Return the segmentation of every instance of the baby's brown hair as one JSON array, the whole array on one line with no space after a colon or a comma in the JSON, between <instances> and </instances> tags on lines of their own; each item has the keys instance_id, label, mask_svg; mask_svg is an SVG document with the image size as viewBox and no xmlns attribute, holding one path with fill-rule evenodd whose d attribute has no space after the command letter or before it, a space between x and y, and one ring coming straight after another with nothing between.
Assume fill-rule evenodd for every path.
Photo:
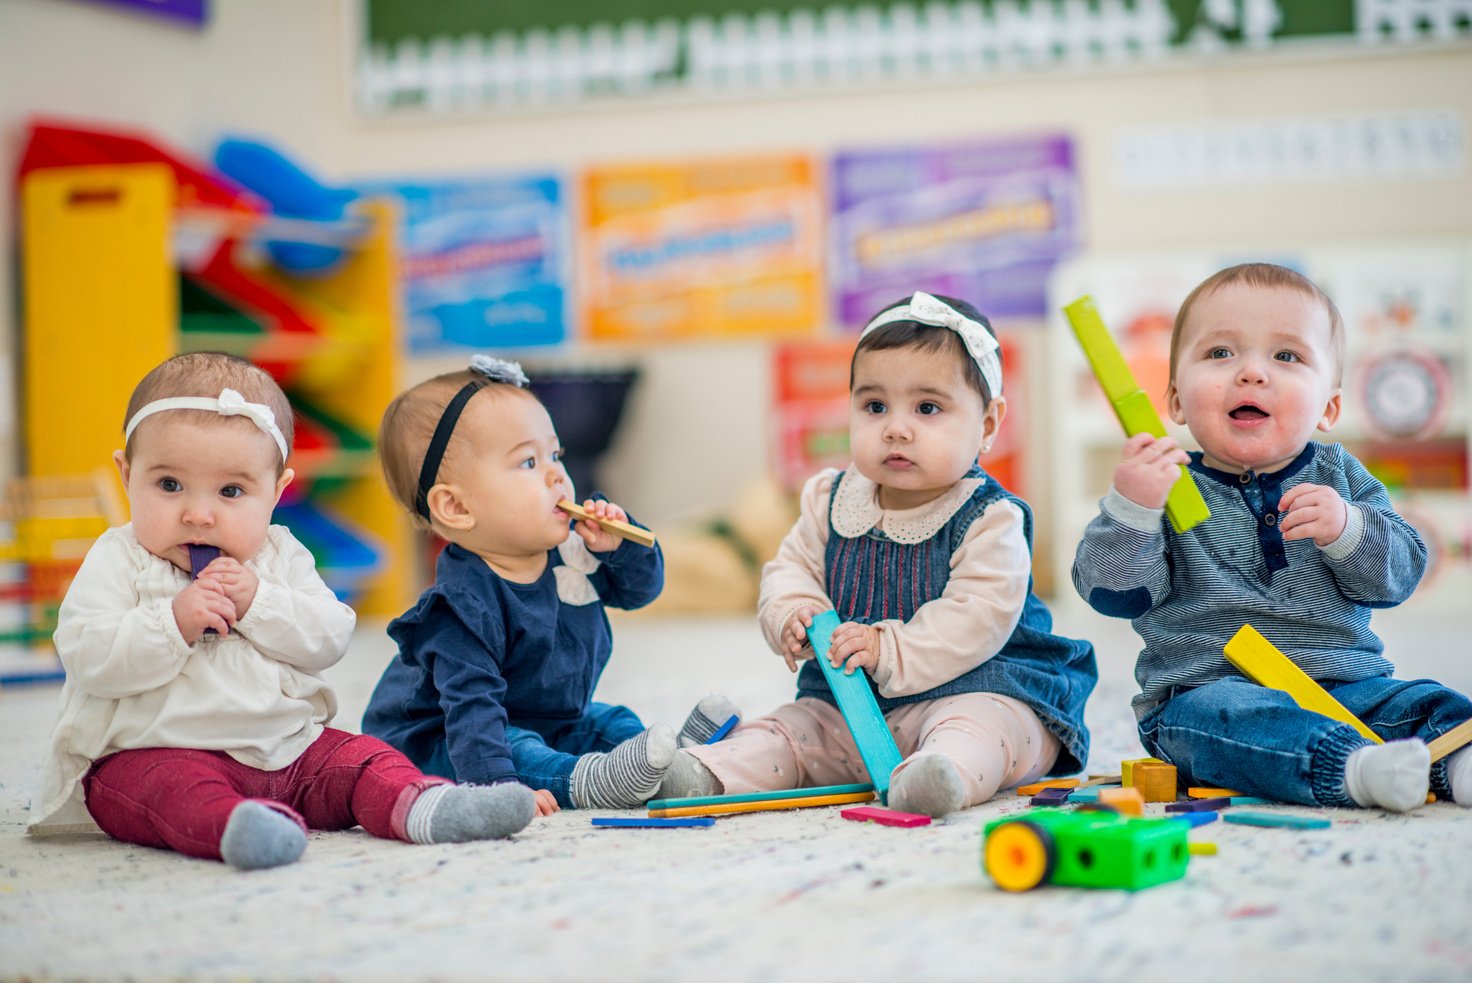
<instances>
[{"instance_id":1,"label":"baby's brown hair","mask_svg":"<svg viewBox=\"0 0 1472 983\"><path fill-rule=\"evenodd\" d=\"M264 370L245 359L222 352L194 352L174 356L151 370L136 386L130 398L123 421L123 430L140 409L156 400L174 397L198 397L215 398L226 388L236 390L248 402L264 404L271 409L288 448L293 447L294 419L290 401L278 383ZM179 409L172 412L190 414L198 421L220 422L223 418L216 412L198 409ZM131 461L133 443L137 438L136 432L124 446L125 459ZM285 461L278 461L278 476L284 471Z\"/></svg>"},{"instance_id":2,"label":"baby's brown hair","mask_svg":"<svg viewBox=\"0 0 1472 983\"><path fill-rule=\"evenodd\" d=\"M1345 326L1339 310L1327 294L1303 274L1283 266L1267 263L1244 263L1218 271L1193 289L1182 303L1175 320L1170 343L1170 383L1174 383L1181 336L1190 312L1199 299L1222 287L1239 283L1258 288L1293 290L1323 304L1330 318L1330 340L1335 367L1334 378L1335 387L1341 384L1344 358Z\"/></svg>"}]
</instances>

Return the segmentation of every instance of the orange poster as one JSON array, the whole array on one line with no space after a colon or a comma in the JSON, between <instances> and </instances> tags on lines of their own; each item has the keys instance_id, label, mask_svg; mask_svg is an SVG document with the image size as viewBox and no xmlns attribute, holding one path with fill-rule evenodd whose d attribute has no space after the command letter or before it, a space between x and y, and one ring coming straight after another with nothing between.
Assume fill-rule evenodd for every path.
<instances>
[{"instance_id":1,"label":"orange poster","mask_svg":"<svg viewBox=\"0 0 1472 983\"><path fill-rule=\"evenodd\" d=\"M584 174L580 289L587 335L594 340L633 341L759 336L809 336L822 321L822 213L816 162L800 154L688 163L594 167Z\"/></svg>"}]
</instances>

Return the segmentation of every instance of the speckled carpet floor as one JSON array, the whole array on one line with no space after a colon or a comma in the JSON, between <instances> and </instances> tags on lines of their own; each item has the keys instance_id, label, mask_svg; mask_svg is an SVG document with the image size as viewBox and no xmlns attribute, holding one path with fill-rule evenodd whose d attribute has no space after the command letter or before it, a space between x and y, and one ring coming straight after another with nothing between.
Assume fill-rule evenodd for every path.
<instances>
[{"instance_id":1,"label":"speckled carpet floor","mask_svg":"<svg viewBox=\"0 0 1472 983\"><path fill-rule=\"evenodd\" d=\"M834 808L730 817L705 830L593 830L584 811L539 820L510 842L422 848L375 840L360 831L314 835L300 864L252 874L96 837L36 840L22 831L58 688L22 687L0 691L0 979L13 980L785 980L1468 980L1472 972L1472 810L1436 803L1407 815L1275 807L1334 820L1327 830L1300 831L1211 824L1191 833L1194 841L1217 843L1219 855L1194 857L1185 879L1136 893L1049 888L1017 896L998 891L979 871L980 826L1024 805L1010 795L924 828L908 830L845 822ZM754 716L789 698L792 678L764 649L750 619L670 620L641 615L615 622L615 658L598 695L677 724L690 704L710 688L727 692ZM1127 625L1075 610L1059 612L1060 631L1093 638L1100 647L1102 681L1089 707L1096 771L1141 754L1128 707L1136 642ZM1402 676L1430 675L1465 690L1472 687L1471 616L1428 616L1413 604L1376 618ZM367 624L344 663L330 674L343 704L338 724L353 728L390 649L380 624Z\"/></svg>"}]
</instances>

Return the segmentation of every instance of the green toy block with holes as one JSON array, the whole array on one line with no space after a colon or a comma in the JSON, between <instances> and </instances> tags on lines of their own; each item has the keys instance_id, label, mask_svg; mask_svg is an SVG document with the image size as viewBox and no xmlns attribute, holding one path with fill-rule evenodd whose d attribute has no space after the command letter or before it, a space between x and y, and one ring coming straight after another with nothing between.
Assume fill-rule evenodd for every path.
<instances>
[{"instance_id":1,"label":"green toy block with holes","mask_svg":"<svg viewBox=\"0 0 1472 983\"><path fill-rule=\"evenodd\" d=\"M1189 860L1188 837L1189 825L1174 818L1162 819L1129 817L1109 810L1066 811L1044 807L990 822L983 828L982 869L1005 891L1025 891L1047 883L1065 886L1138 890L1184 877Z\"/></svg>"},{"instance_id":2,"label":"green toy block with holes","mask_svg":"<svg viewBox=\"0 0 1472 983\"><path fill-rule=\"evenodd\" d=\"M890 774L902 759L880 709L866 673L858 668L850 674L831 665L828 656L831 635L842 623L835 611L826 611L814 617L808 633L816 658L835 697L838 707L850 729L880 802L887 802Z\"/></svg>"}]
</instances>

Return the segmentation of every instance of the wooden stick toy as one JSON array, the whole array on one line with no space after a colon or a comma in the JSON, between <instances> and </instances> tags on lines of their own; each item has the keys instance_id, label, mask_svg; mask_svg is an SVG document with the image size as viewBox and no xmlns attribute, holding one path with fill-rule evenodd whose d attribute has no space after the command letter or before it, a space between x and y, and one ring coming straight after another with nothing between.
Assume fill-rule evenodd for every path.
<instances>
[{"instance_id":1,"label":"wooden stick toy","mask_svg":"<svg viewBox=\"0 0 1472 983\"><path fill-rule=\"evenodd\" d=\"M849 727L875 790L882 803L886 801L891 772L901 762L902 758L877 702L866 673L859 669L849 673L832 665L828 657L831 635L842 623L835 611L826 611L813 618L808 634L816 659L835 697L838 707Z\"/></svg>"},{"instance_id":2,"label":"wooden stick toy","mask_svg":"<svg viewBox=\"0 0 1472 983\"><path fill-rule=\"evenodd\" d=\"M566 499L558 503L558 508L577 519L597 522L600 527L620 537L646 547L654 547L656 540L655 533L623 521L606 518L601 519L581 506Z\"/></svg>"},{"instance_id":3,"label":"wooden stick toy","mask_svg":"<svg viewBox=\"0 0 1472 983\"><path fill-rule=\"evenodd\" d=\"M931 824L932 818L927 815L904 812L869 806L859 806L841 810L840 815L844 819L860 822L873 822L878 824L906 828L916 827Z\"/></svg>"},{"instance_id":4,"label":"wooden stick toy","mask_svg":"<svg viewBox=\"0 0 1472 983\"><path fill-rule=\"evenodd\" d=\"M1140 387L1099 315L1091 297L1085 296L1062 308L1106 396L1128 437L1145 431L1157 437L1167 436L1164 425L1148 397ZM1170 490L1165 507L1168 517L1176 533L1183 533L1210 517L1209 509L1189 473L1182 465L1180 476Z\"/></svg>"},{"instance_id":5,"label":"wooden stick toy","mask_svg":"<svg viewBox=\"0 0 1472 983\"><path fill-rule=\"evenodd\" d=\"M720 795L684 797L652 800L645 805L650 811L678 808L787 799L862 793L871 793L875 790L870 783L851 783L838 785L818 786L794 789Z\"/></svg>"},{"instance_id":6,"label":"wooden stick toy","mask_svg":"<svg viewBox=\"0 0 1472 983\"><path fill-rule=\"evenodd\" d=\"M752 801L676 808L649 809L650 817L661 817L708 816L847 804L871 801L876 797L873 791L846 794L810 796L795 798L770 798Z\"/></svg>"},{"instance_id":7,"label":"wooden stick toy","mask_svg":"<svg viewBox=\"0 0 1472 983\"><path fill-rule=\"evenodd\" d=\"M1428 748L1431 753L1431 761L1435 762L1457 750L1472 741L1472 718L1429 742Z\"/></svg>"},{"instance_id":8,"label":"wooden stick toy","mask_svg":"<svg viewBox=\"0 0 1472 983\"><path fill-rule=\"evenodd\" d=\"M1303 709L1323 715L1354 727L1361 735L1377 743L1383 743L1382 739L1250 625L1244 625L1224 647L1224 654L1228 661L1246 676L1264 686L1284 691Z\"/></svg>"},{"instance_id":9,"label":"wooden stick toy","mask_svg":"<svg viewBox=\"0 0 1472 983\"><path fill-rule=\"evenodd\" d=\"M591 824L596 827L643 828L708 827L714 825L715 819L708 817L665 818L646 817L596 817L591 820Z\"/></svg>"}]
</instances>

